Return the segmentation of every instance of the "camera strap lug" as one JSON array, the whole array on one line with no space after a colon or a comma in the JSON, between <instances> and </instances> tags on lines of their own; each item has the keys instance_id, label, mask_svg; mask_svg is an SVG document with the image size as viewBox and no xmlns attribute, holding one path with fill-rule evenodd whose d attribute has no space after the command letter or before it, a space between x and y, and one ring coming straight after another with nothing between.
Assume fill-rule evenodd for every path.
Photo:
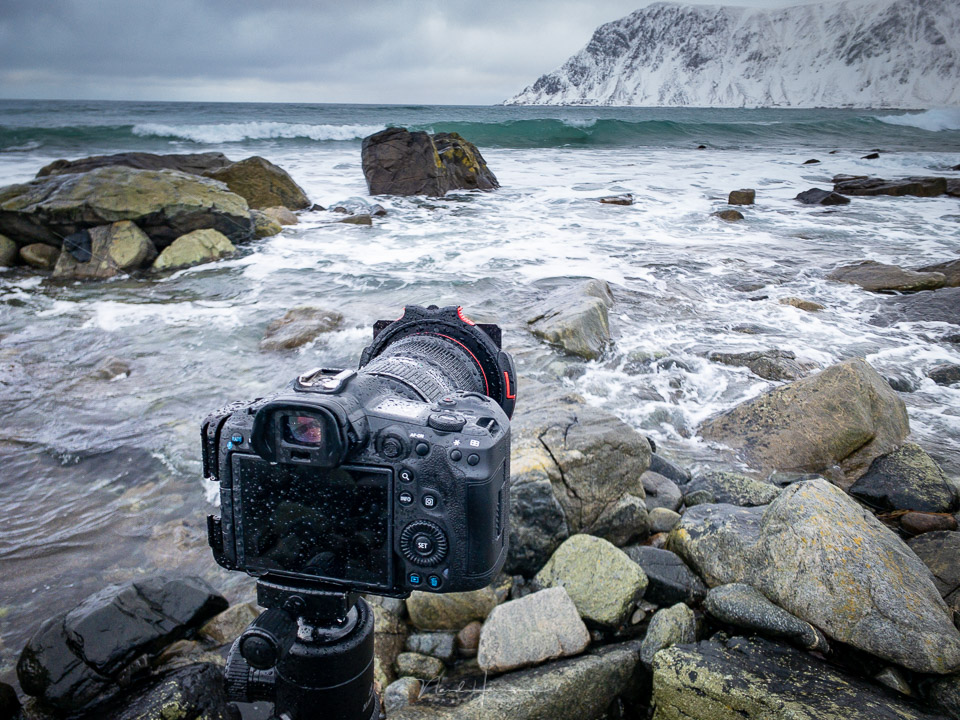
<instances>
[{"instance_id":1,"label":"camera strap lug","mask_svg":"<svg viewBox=\"0 0 960 720\"><path fill-rule=\"evenodd\" d=\"M296 389L306 391L326 393L338 393L349 379L357 374L355 370L345 369L315 368L299 376L296 381Z\"/></svg>"}]
</instances>

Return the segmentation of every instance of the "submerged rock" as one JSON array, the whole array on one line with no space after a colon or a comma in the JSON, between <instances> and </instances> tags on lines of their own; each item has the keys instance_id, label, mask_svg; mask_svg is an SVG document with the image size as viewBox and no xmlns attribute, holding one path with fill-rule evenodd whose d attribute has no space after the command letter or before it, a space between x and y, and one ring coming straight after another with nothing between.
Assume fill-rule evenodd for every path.
<instances>
[{"instance_id":1,"label":"submerged rock","mask_svg":"<svg viewBox=\"0 0 960 720\"><path fill-rule=\"evenodd\" d=\"M888 195L897 196L912 195L922 197L934 197L947 192L946 179L941 177L910 177L897 180L887 180L879 178L857 176L849 177L839 176L834 178L834 190L845 195L866 196Z\"/></svg>"},{"instance_id":2,"label":"submerged rock","mask_svg":"<svg viewBox=\"0 0 960 720\"><path fill-rule=\"evenodd\" d=\"M936 289L944 285L945 277L942 273L932 272L918 272L867 260L839 268L828 275L827 279L839 282L858 285L866 290L874 292L906 292Z\"/></svg>"},{"instance_id":3,"label":"submerged rock","mask_svg":"<svg viewBox=\"0 0 960 720\"><path fill-rule=\"evenodd\" d=\"M736 222L744 219L744 215L739 211L731 209L727 209L712 213L712 215L728 222Z\"/></svg>"},{"instance_id":4,"label":"submerged rock","mask_svg":"<svg viewBox=\"0 0 960 720\"><path fill-rule=\"evenodd\" d=\"M634 205L634 195L627 193L622 195L600 197L597 201L602 204L608 204L625 206Z\"/></svg>"},{"instance_id":5,"label":"submerged rock","mask_svg":"<svg viewBox=\"0 0 960 720\"><path fill-rule=\"evenodd\" d=\"M483 626L479 640L478 661L480 668L486 672L503 672L541 663L547 660L579 654L589 646L590 635L567 591L562 586L539 591L495 608Z\"/></svg>"},{"instance_id":6,"label":"submerged rock","mask_svg":"<svg viewBox=\"0 0 960 720\"><path fill-rule=\"evenodd\" d=\"M780 607L823 631L827 636L918 672L946 674L960 670L960 633L951 621L948 610L935 585L931 573L903 541L840 489L819 478L790 485L768 507L743 508L727 505L702 505L689 509L669 537L667 546L690 564L711 587L732 583L748 583Z\"/></svg>"},{"instance_id":7,"label":"submerged rock","mask_svg":"<svg viewBox=\"0 0 960 720\"><path fill-rule=\"evenodd\" d=\"M914 443L907 443L896 450L875 459L866 473L849 488L850 494L872 506L880 509L911 510L930 512L951 512L957 508L958 501L956 489L948 480L938 465L924 450Z\"/></svg>"},{"instance_id":8,"label":"submerged rock","mask_svg":"<svg viewBox=\"0 0 960 720\"><path fill-rule=\"evenodd\" d=\"M759 638L748 639L737 637L725 640L714 639L691 645L676 645L657 654L653 664L653 720L772 720L776 718L803 720L944 720L906 699L899 699L873 684L842 672L831 665L804 652L782 644Z\"/></svg>"},{"instance_id":9,"label":"submerged rock","mask_svg":"<svg viewBox=\"0 0 960 720\"><path fill-rule=\"evenodd\" d=\"M875 458L900 446L910 429L904 403L884 379L865 361L857 359L832 366L815 375L772 390L756 398L745 402L702 425L702 434L705 439L723 443L739 451L750 466L765 470L785 470L820 473L838 464L851 482L863 474Z\"/></svg>"},{"instance_id":10,"label":"submerged rock","mask_svg":"<svg viewBox=\"0 0 960 720\"><path fill-rule=\"evenodd\" d=\"M321 334L335 330L342 326L343 318L342 313L305 306L300 306L287 311L284 316L270 323L260 344L260 349L266 351L286 350L298 348L312 341Z\"/></svg>"},{"instance_id":11,"label":"submerged rock","mask_svg":"<svg viewBox=\"0 0 960 720\"><path fill-rule=\"evenodd\" d=\"M942 364L933 368L927 372L927 376L939 385L948 386L960 383L960 365L954 364Z\"/></svg>"},{"instance_id":12,"label":"submerged rock","mask_svg":"<svg viewBox=\"0 0 960 720\"><path fill-rule=\"evenodd\" d=\"M828 650L826 640L818 630L808 623L794 616L768 600L765 596L750 585L739 583L734 583L715 587L708 592L703 607L711 615L722 622L756 632L770 638L781 638L808 650Z\"/></svg>"},{"instance_id":13,"label":"submerged rock","mask_svg":"<svg viewBox=\"0 0 960 720\"><path fill-rule=\"evenodd\" d=\"M81 231L64 239L64 244L53 273L53 277L83 280L105 279L149 265L157 258L157 251L149 237L131 221L121 221L112 224Z\"/></svg>"},{"instance_id":14,"label":"submerged rock","mask_svg":"<svg viewBox=\"0 0 960 720\"><path fill-rule=\"evenodd\" d=\"M960 286L960 259L915 268L917 272L926 273L926 272L943 274L945 278L945 287L956 287Z\"/></svg>"},{"instance_id":15,"label":"submerged rock","mask_svg":"<svg viewBox=\"0 0 960 720\"><path fill-rule=\"evenodd\" d=\"M712 351L707 355L709 360L732 366L749 368L753 373L765 379L777 381L784 380L796 380L807 375L815 365L808 362L797 361L795 353L776 349L735 353Z\"/></svg>"},{"instance_id":16,"label":"submerged rock","mask_svg":"<svg viewBox=\"0 0 960 720\"><path fill-rule=\"evenodd\" d=\"M960 287L951 287L937 290L890 297L883 300L884 305L878 314L871 319L872 324L886 326L899 322L942 322L960 326Z\"/></svg>"},{"instance_id":17,"label":"submerged rock","mask_svg":"<svg viewBox=\"0 0 960 720\"><path fill-rule=\"evenodd\" d=\"M795 198L798 202L811 205L815 204L828 206L835 205L850 204L850 199L836 192L828 191L817 188L812 188L808 190L800 193Z\"/></svg>"},{"instance_id":18,"label":"submerged rock","mask_svg":"<svg viewBox=\"0 0 960 720\"><path fill-rule=\"evenodd\" d=\"M499 184L476 147L455 133L438 133L433 135L420 131L413 132L395 126L365 138L362 143L361 156L364 175L371 195L422 195L441 197L451 190L464 189L492 190L498 188Z\"/></svg>"},{"instance_id":19,"label":"submerged rock","mask_svg":"<svg viewBox=\"0 0 960 720\"><path fill-rule=\"evenodd\" d=\"M215 230L209 229L202 229L188 233L177 238L173 243L163 250L153 263L153 270L160 271L179 269L214 261L237 250L227 237Z\"/></svg>"},{"instance_id":20,"label":"submerged rock","mask_svg":"<svg viewBox=\"0 0 960 720\"><path fill-rule=\"evenodd\" d=\"M808 312L816 312L825 309L825 306L815 302L795 297L785 297L778 300L779 304L785 305L789 305Z\"/></svg>"},{"instance_id":21,"label":"submerged rock","mask_svg":"<svg viewBox=\"0 0 960 720\"><path fill-rule=\"evenodd\" d=\"M756 196L756 191L753 189L742 189L740 190L735 190L730 192L728 198L728 204L733 205L750 205L754 204Z\"/></svg>"},{"instance_id":22,"label":"submerged rock","mask_svg":"<svg viewBox=\"0 0 960 720\"><path fill-rule=\"evenodd\" d=\"M263 209L281 206L294 210L304 209L310 207L310 202L302 188L297 185L286 171L260 156L253 156L218 169L205 172L206 176L222 182L234 193L245 199L250 208Z\"/></svg>"},{"instance_id":23,"label":"submerged rock","mask_svg":"<svg viewBox=\"0 0 960 720\"><path fill-rule=\"evenodd\" d=\"M608 310L615 303L607 282L593 279L568 288L562 288L552 293L533 310L526 322L534 335L561 349L568 354L589 359L598 359L611 340L608 315Z\"/></svg>"}]
</instances>

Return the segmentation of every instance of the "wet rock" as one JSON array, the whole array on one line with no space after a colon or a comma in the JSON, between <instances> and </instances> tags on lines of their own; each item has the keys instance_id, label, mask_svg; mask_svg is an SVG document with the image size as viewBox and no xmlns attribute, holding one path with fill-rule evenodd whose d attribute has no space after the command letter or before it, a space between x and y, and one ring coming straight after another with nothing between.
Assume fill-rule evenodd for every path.
<instances>
[{"instance_id":1,"label":"wet rock","mask_svg":"<svg viewBox=\"0 0 960 720\"><path fill-rule=\"evenodd\" d=\"M216 230L208 229L194 231L179 237L171 244L163 250L153 263L153 271L163 271L184 268L217 260L235 251L235 247L226 236Z\"/></svg>"},{"instance_id":2,"label":"wet rock","mask_svg":"<svg viewBox=\"0 0 960 720\"><path fill-rule=\"evenodd\" d=\"M682 486L686 484L691 478L690 472L683 468L667 460L662 456L655 453L650 456L649 470L665 477Z\"/></svg>"},{"instance_id":3,"label":"wet rock","mask_svg":"<svg viewBox=\"0 0 960 720\"><path fill-rule=\"evenodd\" d=\"M741 212L731 209L723 210L712 213L712 215L728 222L734 222L743 220L744 216Z\"/></svg>"},{"instance_id":4,"label":"wet rock","mask_svg":"<svg viewBox=\"0 0 960 720\"><path fill-rule=\"evenodd\" d=\"M157 251L149 237L133 223L128 220L84 230L64 239L63 250L59 256L53 273L53 277L82 280L93 280L110 278L151 264L157 256ZM83 261L78 261L76 254L81 254ZM83 236L83 241L73 240Z\"/></svg>"},{"instance_id":5,"label":"wet rock","mask_svg":"<svg viewBox=\"0 0 960 720\"><path fill-rule=\"evenodd\" d=\"M825 309L825 306L815 302L795 297L785 297L778 300L779 304L785 305L789 305L808 312L816 312Z\"/></svg>"},{"instance_id":6,"label":"wet rock","mask_svg":"<svg viewBox=\"0 0 960 720\"><path fill-rule=\"evenodd\" d=\"M916 272L934 272L943 274L945 277L945 287L956 287L960 286L960 259L939 263L916 268Z\"/></svg>"},{"instance_id":7,"label":"wet rock","mask_svg":"<svg viewBox=\"0 0 960 720\"><path fill-rule=\"evenodd\" d=\"M452 662L455 652L455 632L430 632L428 633L415 633L408 636L405 645L407 651L437 658L445 662Z\"/></svg>"},{"instance_id":8,"label":"wet rock","mask_svg":"<svg viewBox=\"0 0 960 720\"><path fill-rule=\"evenodd\" d=\"M590 636L571 597L563 587L552 587L506 603L495 608L484 625L480 635L478 654L479 667L486 672L503 672L541 663L547 660L579 654L585 650L590 641Z\"/></svg>"},{"instance_id":9,"label":"wet rock","mask_svg":"<svg viewBox=\"0 0 960 720\"><path fill-rule=\"evenodd\" d=\"M614 196L608 196L602 197L597 200L599 203L625 206L634 205L634 195L627 193Z\"/></svg>"},{"instance_id":10,"label":"wet rock","mask_svg":"<svg viewBox=\"0 0 960 720\"><path fill-rule=\"evenodd\" d=\"M12 267L16 265L19 257L19 250L17 244L5 236L0 235L0 267Z\"/></svg>"},{"instance_id":11,"label":"wet rock","mask_svg":"<svg viewBox=\"0 0 960 720\"><path fill-rule=\"evenodd\" d=\"M5 720L23 720L21 704L13 687L5 683L0 683L0 719Z\"/></svg>"},{"instance_id":12,"label":"wet rock","mask_svg":"<svg viewBox=\"0 0 960 720\"><path fill-rule=\"evenodd\" d=\"M923 197L935 197L946 192L946 179L941 177L910 177L897 180L888 180L877 178L856 176L846 179L834 178L834 190L845 195L864 196L874 196L881 195L902 196L909 195Z\"/></svg>"},{"instance_id":13,"label":"wet rock","mask_svg":"<svg viewBox=\"0 0 960 720\"><path fill-rule=\"evenodd\" d=\"M960 608L960 533L948 531L933 531L908 540L909 547L933 573L935 585L942 596L951 607Z\"/></svg>"},{"instance_id":14,"label":"wet rock","mask_svg":"<svg viewBox=\"0 0 960 720\"><path fill-rule=\"evenodd\" d=\"M173 580L159 576L135 582L109 586L87 598L72 610L47 620L30 639L21 654L17 666L17 675L23 690L59 710L70 712L84 710L117 694L120 690L121 677L130 663L143 654L155 653L172 642L181 638L227 607L226 600L200 578L191 577Z\"/></svg>"},{"instance_id":15,"label":"wet rock","mask_svg":"<svg viewBox=\"0 0 960 720\"><path fill-rule=\"evenodd\" d=\"M738 473L715 471L694 478L685 488L685 501L688 506L705 503L724 503L742 506L766 505L773 501L780 492L780 488L768 482ZM697 502L691 502L693 495L697 495Z\"/></svg>"},{"instance_id":16,"label":"wet rock","mask_svg":"<svg viewBox=\"0 0 960 720\"><path fill-rule=\"evenodd\" d=\"M743 334L750 335L766 334L772 332L777 332L774 328L757 324L749 323L742 324L738 324L731 327L731 331Z\"/></svg>"},{"instance_id":17,"label":"wet rock","mask_svg":"<svg viewBox=\"0 0 960 720\"><path fill-rule=\"evenodd\" d=\"M599 717L618 696L632 688L637 664L637 643L631 642L608 646L583 655L508 674L494 679L479 678L473 686L458 685L456 693L425 694L418 702L403 709L391 716L390 720L501 720L582 720Z\"/></svg>"},{"instance_id":18,"label":"wet rock","mask_svg":"<svg viewBox=\"0 0 960 720\"><path fill-rule=\"evenodd\" d=\"M52 270L56 264L61 251L57 248L45 243L33 243L20 248L19 253L19 258L22 263L41 270Z\"/></svg>"},{"instance_id":19,"label":"wet rock","mask_svg":"<svg viewBox=\"0 0 960 720\"><path fill-rule=\"evenodd\" d=\"M859 286L866 290L874 292L908 292L941 288L944 284L945 276L941 273L922 273L872 261L862 261L855 264L839 268L828 275L827 279Z\"/></svg>"},{"instance_id":20,"label":"wet rock","mask_svg":"<svg viewBox=\"0 0 960 720\"><path fill-rule=\"evenodd\" d=\"M421 684L419 680L413 677L403 677L388 685L383 694L383 700L384 708L389 716L410 704L416 702L419 697L421 690Z\"/></svg>"},{"instance_id":21,"label":"wet rock","mask_svg":"<svg viewBox=\"0 0 960 720\"><path fill-rule=\"evenodd\" d=\"M784 380L796 380L807 375L811 369L816 366L808 362L797 361L795 353L776 349L735 353L712 351L707 355L709 360L732 366L749 368L753 373L765 379L777 381Z\"/></svg>"},{"instance_id":22,"label":"wet rock","mask_svg":"<svg viewBox=\"0 0 960 720\"><path fill-rule=\"evenodd\" d=\"M808 623L794 616L768 600L764 595L748 584L734 583L713 588L707 593L703 608L711 615L722 622L751 631L756 632L767 637L784 639L804 649L825 651L829 650L826 640L818 630Z\"/></svg>"},{"instance_id":23,"label":"wet rock","mask_svg":"<svg viewBox=\"0 0 960 720\"><path fill-rule=\"evenodd\" d=\"M870 322L875 325L886 326L900 322L942 322L960 326L960 288L951 287L929 292L922 292L886 298L879 314L873 317Z\"/></svg>"},{"instance_id":24,"label":"wet rock","mask_svg":"<svg viewBox=\"0 0 960 720\"><path fill-rule=\"evenodd\" d=\"M952 364L942 364L928 371L927 376L939 385L945 386L949 386L960 383L960 365Z\"/></svg>"},{"instance_id":25,"label":"wet rock","mask_svg":"<svg viewBox=\"0 0 960 720\"><path fill-rule=\"evenodd\" d=\"M419 131L411 132L404 128L393 127L367 137L362 142L361 155L363 171L371 195L425 195L442 198L450 190L465 189L493 190L500 186L476 146L454 133L438 133L433 135Z\"/></svg>"},{"instance_id":26,"label":"wet rock","mask_svg":"<svg viewBox=\"0 0 960 720\"><path fill-rule=\"evenodd\" d=\"M96 714L97 720L185 720L189 719L218 720L230 720L234 718L223 688L222 667L211 663L199 663L180 668L142 686L132 688L126 697L114 707L101 709Z\"/></svg>"},{"instance_id":27,"label":"wet rock","mask_svg":"<svg viewBox=\"0 0 960 720\"><path fill-rule=\"evenodd\" d=\"M350 215L360 215L383 216L387 215L387 211L379 204L372 204L362 197L352 197L346 200L336 203L330 206L329 211L339 213Z\"/></svg>"},{"instance_id":28,"label":"wet rock","mask_svg":"<svg viewBox=\"0 0 960 720\"><path fill-rule=\"evenodd\" d=\"M640 655L641 661L648 670L652 667L655 655L662 650L677 644L687 644L697 642L697 623L693 612L686 604L678 603L670 607L658 610L651 619L641 646Z\"/></svg>"},{"instance_id":29,"label":"wet rock","mask_svg":"<svg viewBox=\"0 0 960 720\"><path fill-rule=\"evenodd\" d=\"M687 562L711 587L731 583L748 583L780 607L823 631L827 636L916 671L943 674L960 670L960 632L953 626L930 572L902 540L840 489L819 478L788 486L768 507L744 508L727 505L702 505L689 509L670 535L667 546Z\"/></svg>"},{"instance_id":30,"label":"wet rock","mask_svg":"<svg viewBox=\"0 0 960 720\"><path fill-rule=\"evenodd\" d=\"M644 596L644 600L659 606L669 606L679 603L698 605L706 595L707 588L696 574L674 553L667 550L644 546L632 546L624 549L629 558L638 564L648 578L648 584Z\"/></svg>"},{"instance_id":31,"label":"wet rock","mask_svg":"<svg viewBox=\"0 0 960 720\"><path fill-rule=\"evenodd\" d=\"M262 157L253 156L218 169L205 172L206 176L225 183L230 191L245 199L250 208L259 209L271 208L281 206L294 210L310 207L310 202L305 193L293 180L287 172Z\"/></svg>"},{"instance_id":32,"label":"wet rock","mask_svg":"<svg viewBox=\"0 0 960 720\"><path fill-rule=\"evenodd\" d=\"M650 532L653 534L665 533L670 531L674 527L681 517L678 512L665 508L655 508L649 512L650 528Z\"/></svg>"},{"instance_id":33,"label":"wet rock","mask_svg":"<svg viewBox=\"0 0 960 720\"><path fill-rule=\"evenodd\" d=\"M862 157L861 159L869 159L867 160L879 159L880 155L876 152L872 152Z\"/></svg>"},{"instance_id":34,"label":"wet rock","mask_svg":"<svg viewBox=\"0 0 960 720\"><path fill-rule=\"evenodd\" d=\"M918 385L912 378L901 375L884 375L885 380L887 381L891 388L898 392L907 393L914 392L918 389Z\"/></svg>"},{"instance_id":35,"label":"wet rock","mask_svg":"<svg viewBox=\"0 0 960 720\"><path fill-rule=\"evenodd\" d=\"M817 159L808 159L801 164L806 165L818 164L822 162Z\"/></svg>"},{"instance_id":36,"label":"wet rock","mask_svg":"<svg viewBox=\"0 0 960 720\"><path fill-rule=\"evenodd\" d=\"M37 174L37 178L57 175L83 173L102 167L120 166L145 170L171 170L198 175L225 167L233 163L226 156L218 152L212 152L192 154L167 154L161 155L139 152L129 152L110 155L93 156L71 161L63 159L57 160L43 167Z\"/></svg>"},{"instance_id":37,"label":"wet rock","mask_svg":"<svg viewBox=\"0 0 960 720\"><path fill-rule=\"evenodd\" d=\"M792 718L811 720L944 720L906 699L898 699L870 682L849 675L803 651L758 637L749 639L736 637L725 640L702 641L694 645L677 645L658 654L653 663L653 720L688 720L692 718L716 720L763 720L775 718Z\"/></svg>"},{"instance_id":38,"label":"wet rock","mask_svg":"<svg viewBox=\"0 0 960 720\"><path fill-rule=\"evenodd\" d=\"M470 622L477 620L483 621L499 602L493 588L486 587L475 591L441 594L437 594L415 591L407 598L406 603L411 623L420 630L449 630L458 631Z\"/></svg>"},{"instance_id":39,"label":"wet rock","mask_svg":"<svg viewBox=\"0 0 960 720\"><path fill-rule=\"evenodd\" d=\"M225 645L234 641L260 614L259 609L251 603L238 603L219 614L206 623L198 632L199 637L218 646Z\"/></svg>"},{"instance_id":40,"label":"wet rock","mask_svg":"<svg viewBox=\"0 0 960 720\"><path fill-rule=\"evenodd\" d=\"M615 504L603 511L591 528L591 534L609 541L618 547L639 539L645 538L650 533L650 523L644 499L626 493L618 499Z\"/></svg>"},{"instance_id":41,"label":"wet rock","mask_svg":"<svg viewBox=\"0 0 960 720\"><path fill-rule=\"evenodd\" d=\"M645 502L649 512L656 508L666 508L672 511L677 511L682 503L682 493L675 482L661 474L649 470L640 477L645 491Z\"/></svg>"},{"instance_id":42,"label":"wet rock","mask_svg":"<svg viewBox=\"0 0 960 720\"><path fill-rule=\"evenodd\" d=\"M799 194L794 198L803 204L814 205L823 205L827 206L849 204L851 199L836 192L824 190L817 188L812 188Z\"/></svg>"},{"instance_id":43,"label":"wet rock","mask_svg":"<svg viewBox=\"0 0 960 720\"><path fill-rule=\"evenodd\" d=\"M903 671L895 667L891 666L886 668L874 676L875 681L903 695L909 696L913 694L912 689Z\"/></svg>"},{"instance_id":44,"label":"wet rock","mask_svg":"<svg viewBox=\"0 0 960 720\"><path fill-rule=\"evenodd\" d=\"M930 512L951 512L957 508L958 500L956 491L935 461L921 448L913 443L907 443L896 450L875 459L866 473L857 480L849 489L850 494L872 506L880 509L911 510Z\"/></svg>"},{"instance_id":45,"label":"wet rock","mask_svg":"<svg viewBox=\"0 0 960 720\"><path fill-rule=\"evenodd\" d=\"M342 313L308 306L300 306L287 311L284 316L271 322L267 327L264 337L259 344L262 351L274 351L295 349L312 341L320 335L340 328L343 323Z\"/></svg>"},{"instance_id":46,"label":"wet rock","mask_svg":"<svg viewBox=\"0 0 960 720\"><path fill-rule=\"evenodd\" d=\"M282 232L282 228L281 224L271 217L260 211L254 210L251 213L254 225L254 235L259 238L274 236Z\"/></svg>"},{"instance_id":47,"label":"wet rock","mask_svg":"<svg viewBox=\"0 0 960 720\"><path fill-rule=\"evenodd\" d=\"M159 675L200 663L209 663L224 667L226 660L224 656L215 650L211 650L207 644L194 640L178 640L162 650L150 664L155 674Z\"/></svg>"},{"instance_id":48,"label":"wet rock","mask_svg":"<svg viewBox=\"0 0 960 720\"><path fill-rule=\"evenodd\" d=\"M931 682L927 688L927 695L931 703L953 719L960 718L960 676L955 676L939 678Z\"/></svg>"},{"instance_id":49,"label":"wet rock","mask_svg":"<svg viewBox=\"0 0 960 720\"><path fill-rule=\"evenodd\" d=\"M408 631L407 625L400 619L399 614L382 604L371 603L374 615L374 679L379 688L383 689L396 679L394 668L397 657L403 651Z\"/></svg>"},{"instance_id":50,"label":"wet rock","mask_svg":"<svg viewBox=\"0 0 960 720\"><path fill-rule=\"evenodd\" d=\"M948 513L936 513L908 512L900 517L900 527L906 533L914 536L935 531L952 531L957 529L958 521L954 516Z\"/></svg>"},{"instance_id":51,"label":"wet rock","mask_svg":"<svg viewBox=\"0 0 960 720\"><path fill-rule=\"evenodd\" d=\"M396 662L397 674L401 677L413 677L425 681L434 680L443 674L445 667L443 662L437 658L413 652L402 652L397 657Z\"/></svg>"},{"instance_id":52,"label":"wet rock","mask_svg":"<svg viewBox=\"0 0 960 720\"><path fill-rule=\"evenodd\" d=\"M580 532L592 533L606 511L628 495L641 499L645 496L641 478L650 460L650 447L646 439L614 415L585 403L582 398L551 387L528 383L525 397L531 399L520 406L511 426L513 441L511 457L511 535L507 572L535 574L567 535Z\"/></svg>"},{"instance_id":53,"label":"wet rock","mask_svg":"<svg viewBox=\"0 0 960 720\"><path fill-rule=\"evenodd\" d=\"M99 363L96 368L90 375L91 379L99 380L112 381L125 378L129 376L131 372L131 367L129 363L119 358L109 357Z\"/></svg>"},{"instance_id":54,"label":"wet rock","mask_svg":"<svg viewBox=\"0 0 960 720\"><path fill-rule=\"evenodd\" d=\"M758 397L743 403L704 424L701 432L705 439L723 443L739 451L750 466L763 470L785 470L820 473L838 464L851 482L863 474L875 458L900 446L910 430L904 403L877 372L863 360L856 359L832 366L815 375L774 389Z\"/></svg>"},{"instance_id":55,"label":"wet rock","mask_svg":"<svg viewBox=\"0 0 960 720\"><path fill-rule=\"evenodd\" d=\"M215 229L234 242L243 242L253 237L253 224L246 201L217 182L206 178L168 170L152 171L117 166L100 168L81 174L70 174L40 178L27 183L0 188L0 231L21 244L40 242L59 247L61 239L85 229L124 220L132 221L149 236L157 249L164 249L177 238L198 229Z\"/></svg>"},{"instance_id":56,"label":"wet rock","mask_svg":"<svg viewBox=\"0 0 960 720\"><path fill-rule=\"evenodd\" d=\"M372 226L372 218L368 213L348 216L336 222L342 224L350 224L364 226Z\"/></svg>"},{"instance_id":57,"label":"wet rock","mask_svg":"<svg viewBox=\"0 0 960 720\"><path fill-rule=\"evenodd\" d=\"M265 207L262 211L265 215L281 225L295 225L299 223L297 215L291 210L284 206Z\"/></svg>"},{"instance_id":58,"label":"wet rock","mask_svg":"<svg viewBox=\"0 0 960 720\"><path fill-rule=\"evenodd\" d=\"M534 309L526 321L535 336L559 348L568 354L589 359L598 359L611 340L608 315L608 309L615 304L608 283L598 280L590 280L572 287L562 288L552 293Z\"/></svg>"},{"instance_id":59,"label":"wet rock","mask_svg":"<svg viewBox=\"0 0 960 720\"><path fill-rule=\"evenodd\" d=\"M573 601L581 617L587 622L599 627L617 628L626 623L637 602L643 597L648 581L641 568L623 552L607 541L590 535L577 534L564 541L537 575L536 580L542 588L563 587Z\"/></svg>"},{"instance_id":60,"label":"wet rock","mask_svg":"<svg viewBox=\"0 0 960 720\"><path fill-rule=\"evenodd\" d=\"M751 205L755 203L756 191L753 189L742 189L729 192L728 204L733 205Z\"/></svg>"}]
</instances>

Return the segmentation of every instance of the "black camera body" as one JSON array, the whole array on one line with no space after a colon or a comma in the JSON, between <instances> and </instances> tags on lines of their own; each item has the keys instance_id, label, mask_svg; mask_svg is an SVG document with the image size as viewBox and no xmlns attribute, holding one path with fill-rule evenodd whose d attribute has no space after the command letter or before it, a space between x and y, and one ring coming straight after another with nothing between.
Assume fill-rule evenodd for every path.
<instances>
[{"instance_id":1,"label":"black camera body","mask_svg":"<svg viewBox=\"0 0 960 720\"><path fill-rule=\"evenodd\" d=\"M208 518L209 539L216 561L225 568L294 583L306 581L382 595L405 596L412 590L447 592L473 590L489 584L506 560L509 506L510 417L516 397L516 377L511 357L500 349L500 331L496 325L475 325L456 307L445 308L408 306L400 320L375 324L373 343L364 350L358 370L317 369L299 376L284 390L251 402L234 403L208 417L202 427L204 475L220 484L221 516Z\"/></svg>"}]
</instances>

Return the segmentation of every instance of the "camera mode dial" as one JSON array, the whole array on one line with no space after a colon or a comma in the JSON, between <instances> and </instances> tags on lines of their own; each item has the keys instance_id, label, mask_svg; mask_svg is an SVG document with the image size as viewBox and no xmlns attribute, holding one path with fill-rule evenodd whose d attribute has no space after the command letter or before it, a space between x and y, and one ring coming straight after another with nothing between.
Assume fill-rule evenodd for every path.
<instances>
[{"instance_id":1,"label":"camera mode dial","mask_svg":"<svg viewBox=\"0 0 960 720\"><path fill-rule=\"evenodd\" d=\"M442 432L456 432L462 429L466 423L465 417L455 413L445 412L433 413L428 416L427 421L428 426Z\"/></svg>"},{"instance_id":2,"label":"camera mode dial","mask_svg":"<svg viewBox=\"0 0 960 720\"><path fill-rule=\"evenodd\" d=\"M445 558L448 550L448 542L445 534L439 526L432 522L425 520L418 520L410 523L402 530L400 537L400 550L404 557L412 563L421 566L432 566L437 564Z\"/></svg>"}]
</instances>

